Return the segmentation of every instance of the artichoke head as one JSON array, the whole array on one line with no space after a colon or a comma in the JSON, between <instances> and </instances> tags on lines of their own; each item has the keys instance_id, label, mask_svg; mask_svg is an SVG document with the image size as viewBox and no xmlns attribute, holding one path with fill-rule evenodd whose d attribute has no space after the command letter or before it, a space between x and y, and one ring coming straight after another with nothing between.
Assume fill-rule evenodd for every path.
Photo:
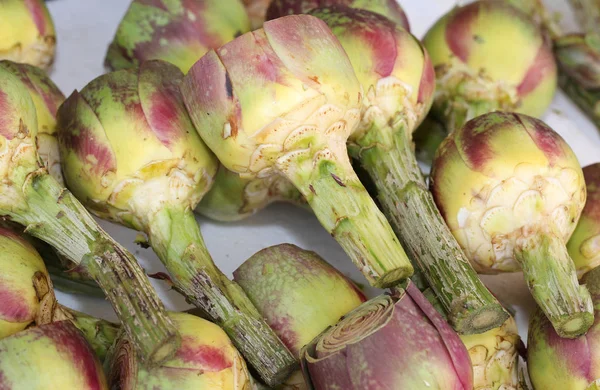
<instances>
[{"instance_id":1,"label":"artichoke head","mask_svg":"<svg viewBox=\"0 0 600 390\"><path fill-rule=\"evenodd\" d=\"M493 0L480 0L454 9L437 21L424 37L423 42L429 53L436 71L437 89L434 105L434 113L442 118L447 117L456 106L475 112L498 110L512 111L538 117L547 109L553 97L557 83L557 71L551 47L546 43L542 34L537 26L526 14L503 1Z\"/></svg>"},{"instance_id":2,"label":"artichoke head","mask_svg":"<svg viewBox=\"0 0 600 390\"><path fill-rule=\"evenodd\" d=\"M362 92L351 65L342 47L326 25L320 19L306 15L294 15L266 22L263 28L243 35L214 51L210 51L193 66L185 77L182 89L185 102L197 130L225 167L245 178L265 177L284 171L288 177L296 175L302 177L311 173L313 167L319 160L347 155L345 142L359 122Z\"/></svg>"},{"instance_id":3,"label":"artichoke head","mask_svg":"<svg viewBox=\"0 0 600 390\"><path fill-rule=\"evenodd\" d=\"M148 216L167 205L181 206L192 210L210 187L218 166L218 162L196 133L185 109L179 89L183 75L176 67L163 61L146 61L138 68L116 71L99 77L91 82L79 92L75 91L60 108L58 115L61 157L63 161L65 178L72 192L92 211L100 217L122 223L138 230L147 230Z\"/></svg>"},{"instance_id":4,"label":"artichoke head","mask_svg":"<svg viewBox=\"0 0 600 390\"><path fill-rule=\"evenodd\" d=\"M0 59L5 59L21 63L25 63L46 69L52 64L55 55L56 33L52 19L45 4L44 0L5 0L0 3Z\"/></svg>"},{"instance_id":5,"label":"artichoke head","mask_svg":"<svg viewBox=\"0 0 600 390\"><path fill-rule=\"evenodd\" d=\"M42 259L37 252L30 244L17 234L0 226L0 300L2 304L0 308L0 339L11 335L24 329L34 321L40 308L40 299L34 286L34 278L40 273L47 278L48 273Z\"/></svg>"},{"instance_id":6,"label":"artichoke head","mask_svg":"<svg viewBox=\"0 0 600 390\"><path fill-rule=\"evenodd\" d=\"M435 158L431 177L433 193L437 204L448 225L476 269L484 273L510 272L519 270L521 265L515 260L514 250L522 238L541 232L551 231L556 234L566 243L574 230L586 200L586 192L583 174L575 154L561 137L541 121L521 114L495 112L477 117L447 137L439 148Z\"/></svg>"},{"instance_id":7,"label":"artichoke head","mask_svg":"<svg viewBox=\"0 0 600 390\"><path fill-rule=\"evenodd\" d=\"M38 129L37 138L37 147L39 156L51 175L60 183L63 184L58 145L56 138L56 115L58 108L66 98L44 71L34 66L22 63L17 63L5 60L0 62L0 67L18 77L32 98L37 116Z\"/></svg>"}]
</instances>

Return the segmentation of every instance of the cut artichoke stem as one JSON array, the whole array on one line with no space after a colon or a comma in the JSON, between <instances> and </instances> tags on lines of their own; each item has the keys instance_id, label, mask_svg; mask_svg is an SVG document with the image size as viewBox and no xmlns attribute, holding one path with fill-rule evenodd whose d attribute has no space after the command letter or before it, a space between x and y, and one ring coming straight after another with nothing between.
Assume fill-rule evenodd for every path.
<instances>
[{"instance_id":1,"label":"cut artichoke stem","mask_svg":"<svg viewBox=\"0 0 600 390\"><path fill-rule=\"evenodd\" d=\"M296 360L263 319L247 296L237 284L226 277L215 265L205 245L197 222L191 210L171 207L165 207L154 214L149 224L149 236L151 245L172 276L175 289L185 296L186 300L202 310L208 319L222 327L248 362L268 385L273 386L283 381L297 366Z\"/></svg>"},{"instance_id":2,"label":"cut artichoke stem","mask_svg":"<svg viewBox=\"0 0 600 390\"><path fill-rule=\"evenodd\" d=\"M421 270L444 310L449 322L459 334L481 333L499 326L509 317L501 305L480 280L441 216L430 193L427 188L412 150L412 144L406 131L401 124L394 133L392 144L383 140L375 142L368 135L357 142L368 147L359 153L360 161L378 188L378 194L383 210L416 268ZM372 128L373 133L383 132Z\"/></svg>"},{"instance_id":3,"label":"cut artichoke stem","mask_svg":"<svg viewBox=\"0 0 600 390\"><path fill-rule=\"evenodd\" d=\"M24 210L17 210L4 206L2 211L13 220L26 226L26 232L47 242L68 258L84 267L103 289L139 353L150 362L160 362L172 355L179 346L179 336L171 321L164 312L164 308L135 259L101 229L69 191L59 186L55 179L51 177L42 170L31 173L23 186L25 200L28 205Z\"/></svg>"},{"instance_id":4,"label":"cut artichoke stem","mask_svg":"<svg viewBox=\"0 0 600 390\"><path fill-rule=\"evenodd\" d=\"M593 307L590 294L586 288L578 284L574 264L569 256L564 243L555 232L532 231L532 233L524 236L517 240L517 245L515 249L515 257L520 263L530 290L537 303L548 318L559 336L566 338L575 338L585 333L590 328L594 321Z\"/></svg>"},{"instance_id":5,"label":"cut artichoke stem","mask_svg":"<svg viewBox=\"0 0 600 390\"><path fill-rule=\"evenodd\" d=\"M284 170L284 174L292 181L304 196L322 225L339 243L354 263L365 276L371 285L382 288L389 287L411 276L413 272L413 268L407 256L384 216L378 209L374 202L353 171L348 156L344 153L336 158L318 159L311 172L307 175ZM302 155L294 164L301 165Z\"/></svg>"}]
</instances>

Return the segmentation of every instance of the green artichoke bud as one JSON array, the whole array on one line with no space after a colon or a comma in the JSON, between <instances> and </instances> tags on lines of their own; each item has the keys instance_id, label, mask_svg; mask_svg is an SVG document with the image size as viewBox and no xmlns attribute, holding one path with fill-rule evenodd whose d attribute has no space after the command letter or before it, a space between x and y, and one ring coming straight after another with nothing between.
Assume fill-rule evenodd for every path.
<instances>
[{"instance_id":1,"label":"green artichoke bud","mask_svg":"<svg viewBox=\"0 0 600 390\"><path fill-rule=\"evenodd\" d=\"M105 365L105 369L108 373L110 387L125 390L159 389L164 390L250 390L250 376L243 358L235 348L223 330L213 323L185 313L169 313L182 336L182 345L173 358L159 366L148 366L141 363L126 338L119 338L113 348L112 353Z\"/></svg>"},{"instance_id":2,"label":"green artichoke bud","mask_svg":"<svg viewBox=\"0 0 600 390\"><path fill-rule=\"evenodd\" d=\"M332 389L359 390L375 388L388 389L444 389L473 390L473 378L469 356L465 347L458 336L413 284L409 283L409 287L398 296L382 295L368 301L345 316L341 321L318 336L302 350L302 365L305 377L312 385L311 389Z\"/></svg>"},{"instance_id":3,"label":"green artichoke bud","mask_svg":"<svg viewBox=\"0 0 600 390\"><path fill-rule=\"evenodd\" d=\"M556 333L551 324L541 311L537 310L530 318L528 334L527 359L530 379L535 389L551 389L592 390L597 389L600 384L600 349L596 343L600 340L600 285L600 268L595 268L584 276L583 281L588 288L592 296L596 318L590 330L584 335L576 339L566 339L561 337Z\"/></svg>"},{"instance_id":4,"label":"green artichoke bud","mask_svg":"<svg viewBox=\"0 0 600 390\"><path fill-rule=\"evenodd\" d=\"M75 91L60 108L58 118L60 130L58 135L65 178L69 188L94 214L137 230L146 231L150 235L157 214L166 208L193 209L210 187L217 169L218 162L194 130L182 102L178 87L183 75L175 66L163 61L155 60L146 62L139 68L117 71L100 76L88 84L79 92Z\"/></svg>"},{"instance_id":5,"label":"green artichoke bud","mask_svg":"<svg viewBox=\"0 0 600 390\"><path fill-rule=\"evenodd\" d=\"M315 253L290 244L281 244L261 250L248 259L234 272L234 279L247 293L269 325L295 356L299 356L301 348L330 326L334 325L341 317L357 307L366 300L364 294L346 277ZM278 389L305 389L306 385L301 372L297 371L288 378Z\"/></svg>"},{"instance_id":6,"label":"green artichoke bud","mask_svg":"<svg viewBox=\"0 0 600 390\"><path fill-rule=\"evenodd\" d=\"M70 189L94 214L146 233L153 248L171 275L176 289L191 303L203 310L208 317L226 330L236 345L267 383L272 384L285 377L295 364L295 359L258 314L246 295L216 267L205 245L192 210L210 187L217 169L217 160L204 144L195 130L185 109L179 89L183 74L173 65L160 60L145 61L139 68L116 71L96 78L79 92L74 92L61 107L58 115L60 127L59 140L65 178Z\"/></svg>"},{"instance_id":7,"label":"green artichoke bud","mask_svg":"<svg viewBox=\"0 0 600 390\"><path fill-rule=\"evenodd\" d=\"M449 227L476 269L483 273L513 272L522 269L534 298L562 337L575 337L584 333L591 325L593 318L591 299L585 287L578 285L574 264L567 252L565 244L573 232L585 203L586 193L582 170L574 153L560 136L540 120L520 114L495 112L480 116L468 122L460 129L450 134L441 145L436 155L430 179L435 200Z\"/></svg>"},{"instance_id":8,"label":"green artichoke bud","mask_svg":"<svg viewBox=\"0 0 600 390\"><path fill-rule=\"evenodd\" d=\"M364 294L346 277L315 253L290 244L281 244L261 250L244 262L234 273L234 279L247 293L254 304L292 353L299 355L300 349L329 326L333 325L343 316L358 306L366 300Z\"/></svg>"},{"instance_id":9,"label":"green artichoke bud","mask_svg":"<svg viewBox=\"0 0 600 390\"><path fill-rule=\"evenodd\" d=\"M42 259L37 252L28 242L12 231L0 227L0 299L2 303L0 307L0 339L9 336L22 330L35 321L40 309L40 297L34 285L35 278L47 278L47 272Z\"/></svg>"},{"instance_id":10,"label":"green artichoke bud","mask_svg":"<svg viewBox=\"0 0 600 390\"><path fill-rule=\"evenodd\" d=\"M15 334L0 341L0 384L3 389L12 390L78 389L85 390L108 390L107 384L101 365L90 346L79 330L70 321L60 321L53 323L31 328Z\"/></svg>"},{"instance_id":11,"label":"green artichoke bud","mask_svg":"<svg viewBox=\"0 0 600 390\"><path fill-rule=\"evenodd\" d=\"M29 91L6 63L0 63L0 144L2 152L0 156L0 213L8 220L24 226L28 234L45 241L57 249L59 253L75 263L91 275L104 290L125 327L127 333L142 356L151 361L161 361L177 348L178 336L154 290L133 256L113 240L95 221L70 192L66 190L50 175L42 164L36 149L36 138L38 125L35 104Z\"/></svg>"},{"instance_id":12,"label":"green artichoke bud","mask_svg":"<svg viewBox=\"0 0 600 390\"><path fill-rule=\"evenodd\" d=\"M413 269L391 228L353 171L346 149L346 140L359 123L362 91L346 54L327 26L320 19L306 15L293 15L266 22L262 29L245 34L215 51L210 51L191 68L182 85L184 100L196 129L224 166L246 178L282 175L293 183L305 198L326 230L335 237L372 285L381 287L390 286L412 274Z\"/></svg>"},{"instance_id":13,"label":"green artichoke bud","mask_svg":"<svg viewBox=\"0 0 600 390\"><path fill-rule=\"evenodd\" d=\"M585 180L587 192L587 200L579 221L567 245L568 253L574 261L578 276L581 277L587 272L599 266L600 264L600 162L583 168L583 172Z\"/></svg>"},{"instance_id":14,"label":"green artichoke bud","mask_svg":"<svg viewBox=\"0 0 600 390\"><path fill-rule=\"evenodd\" d=\"M394 0L272 0L266 12L267 21L269 20L288 15L309 13L312 9L323 7L342 6L369 11L384 16L399 26L409 31L410 27L408 19L404 11L398 2Z\"/></svg>"},{"instance_id":15,"label":"green artichoke bud","mask_svg":"<svg viewBox=\"0 0 600 390\"><path fill-rule=\"evenodd\" d=\"M52 63L55 55L56 35L53 21L43 0L5 0L0 3L0 58L36 66L42 69L48 69Z\"/></svg>"},{"instance_id":16,"label":"green artichoke bud","mask_svg":"<svg viewBox=\"0 0 600 390\"><path fill-rule=\"evenodd\" d=\"M37 139L37 145L38 153L47 170L60 184L64 184L61 170L58 146L55 136L56 128L56 113L59 107L65 99L61 91L43 71L31 65L16 63L8 61L1 61L3 68L10 72L20 79L24 86L28 91L34 103L37 115L38 130Z\"/></svg>"},{"instance_id":17,"label":"green artichoke bud","mask_svg":"<svg viewBox=\"0 0 600 390\"><path fill-rule=\"evenodd\" d=\"M555 42L555 53L559 68L559 83L561 87L567 94L594 123L600 129L600 40L596 34L572 34L560 37Z\"/></svg>"},{"instance_id":18,"label":"green artichoke bud","mask_svg":"<svg viewBox=\"0 0 600 390\"><path fill-rule=\"evenodd\" d=\"M113 41L110 45L104 63L113 70L135 67L148 60L159 59L167 61L179 67L184 74L205 52L221 45L250 30L250 24L248 17L240 0L133 0L119 26Z\"/></svg>"},{"instance_id":19,"label":"green artichoke bud","mask_svg":"<svg viewBox=\"0 0 600 390\"><path fill-rule=\"evenodd\" d=\"M423 39L436 70L437 90L433 111L447 126L448 132L458 129L467 121L479 115L496 110L513 111L536 117L541 116L549 105L555 93L557 81L557 71L551 48L545 41L540 29L526 14L502 1L485 0L455 8L436 22Z\"/></svg>"},{"instance_id":20,"label":"green artichoke bud","mask_svg":"<svg viewBox=\"0 0 600 390\"><path fill-rule=\"evenodd\" d=\"M502 326L481 334L460 336L468 351L473 369L473 390L518 390L518 368L519 350L525 348L522 344L514 318L510 317Z\"/></svg>"},{"instance_id":21,"label":"green artichoke bud","mask_svg":"<svg viewBox=\"0 0 600 390\"><path fill-rule=\"evenodd\" d=\"M242 179L238 174L230 171L221 165L214 179L214 183L210 190L202 199L196 208L196 212L209 218L219 221L227 222L240 220L250 216L275 202L289 202L293 204L304 206L305 200L293 184L281 176L272 176L265 178Z\"/></svg>"}]
</instances>

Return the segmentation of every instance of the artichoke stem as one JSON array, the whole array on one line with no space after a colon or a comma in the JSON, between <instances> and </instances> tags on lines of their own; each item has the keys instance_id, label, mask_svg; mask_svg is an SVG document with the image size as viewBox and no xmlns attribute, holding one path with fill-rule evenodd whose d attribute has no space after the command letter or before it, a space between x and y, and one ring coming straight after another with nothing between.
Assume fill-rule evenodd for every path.
<instances>
[{"instance_id":1,"label":"artichoke stem","mask_svg":"<svg viewBox=\"0 0 600 390\"><path fill-rule=\"evenodd\" d=\"M565 338L575 338L586 333L594 322L593 306L590 294L584 286L580 286L577 279L574 263L569 256L564 243L557 233L539 231L534 233L525 235L519 238L515 250L515 256L521 265L530 290L535 300L552 324L558 335Z\"/></svg>"},{"instance_id":2,"label":"artichoke stem","mask_svg":"<svg viewBox=\"0 0 600 390\"><path fill-rule=\"evenodd\" d=\"M599 130L600 128L600 93L596 90L589 90L585 88L572 78L564 71L560 69L558 80L561 88L569 97L588 117Z\"/></svg>"},{"instance_id":3,"label":"artichoke stem","mask_svg":"<svg viewBox=\"0 0 600 390\"><path fill-rule=\"evenodd\" d=\"M62 254L83 268L95 279L106 294L128 335L143 358L152 363L159 363L170 357L179 347L179 335L144 273L134 258L109 236L102 229L68 190L61 187L51 176L41 171L31 173L23 188L28 206L26 210L9 215L13 220L26 226L26 232L50 244Z\"/></svg>"},{"instance_id":4,"label":"artichoke stem","mask_svg":"<svg viewBox=\"0 0 600 390\"><path fill-rule=\"evenodd\" d=\"M215 265L205 245L197 222L191 209L184 209L180 207L164 207L151 218L149 235L150 243L172 277L175 289L185 296L186 300L200 309L207 318L222 327L245 359L258 373L264 382L273 386L283 381L297 367L297 361L260 315L250 300L239 286L224 275Z\"/></svg>"},{"instance_id":5,"label":"artichoke stem","mask_svg":"<svg viewBox=\"0 0 600 390\"><path fill-rule=\"evenodd\" d=\"M385 214L413 263L414 267L422 272L443 307L449 322L459 334L480 333L501 326L509 316L500 304L481 281L471 265L437 209L432 194L428 191L412 149L412 143L402 124L393 132L392 142L374 142L364 137L365 148L359 153L361 163L377 187L379 199ZM374 134L386 134L382 131L375 130Z\"/></svg>"},{"instance_id":6,"label":"artichoke stem","mask_svg":"<svg viewBox=\"0 0 600 390\"><path fill-rule=\"evenodd\" d=\"M382 288L390 287L411 276L413 272L413 268L391 227L353 171L347 155L337 161L331 160L319 160L308 179L299 175L287 175L301 192L326 230L335 238L372 286Z\"/></svg>"}]
</instances>

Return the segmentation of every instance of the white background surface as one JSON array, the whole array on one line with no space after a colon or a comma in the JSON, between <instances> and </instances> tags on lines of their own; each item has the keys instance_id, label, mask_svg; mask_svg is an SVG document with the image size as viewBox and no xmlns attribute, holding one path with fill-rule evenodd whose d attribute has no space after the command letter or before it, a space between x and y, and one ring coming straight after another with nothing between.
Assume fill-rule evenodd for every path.
<instances>
[{"instance_id":1,"label":"white background surface","mask_svg":"<svg viewBox=\"0 0 600 390\"><path fill-rule=\"evenodd\" d=\"M240 223L230 224L216 223L203 218L199 220L206 243L217 265L228 275L247 258L264 247L287 242L315 251L336 267L359 283L368 285L338 245L322 227L311 213L286 205L275 205ZM128 0L52 0L47 3L57 28L58 54L50 76L67 96L75 89L81 89L90 81L106 71L103 66L105 53L118 24L129 4ZM600 133L560 91L547 114L543 119L562 135L576 152L583 166L600 161ZM503 302L517 309L517 320L521 335L525 338L527 325L527 314L534 306L521 274L517 273L483 277L484 281ZM420 38L437 19L457 3L452 0L400 0L409 18L413 34ZM151 249L142 249L133 243L136 232L101 220L102 226L121 243L134 253L149 274L165 270ZM109 303L101 299L61 294L57 296L62 303L75 309L108 319L116 319ZM177 293L168 289L164 282L152 281L168 310L181 310L189 307ZM553 8L561 8L563 0L548 0L548 5ZM568 14L563 23L572 25L572 18ZM374 295L378 291L371 289L369 295Z\"/></svg>"}]
</instances>

